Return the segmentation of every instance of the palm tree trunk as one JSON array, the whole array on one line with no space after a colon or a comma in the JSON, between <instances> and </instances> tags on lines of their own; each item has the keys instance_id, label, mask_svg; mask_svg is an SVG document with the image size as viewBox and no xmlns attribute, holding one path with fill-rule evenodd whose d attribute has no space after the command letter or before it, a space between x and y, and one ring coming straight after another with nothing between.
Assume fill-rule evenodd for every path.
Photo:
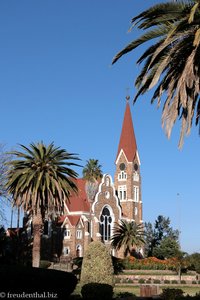
<instances>
[{"instance_id":1,"label":"palm tree trunk","mask_svg":"<svg viewBox=\"0 0 200 300\"><path fill-rule=\"evenodd\" d=\"M33 215L33 241L32 258L32 266L35 267L39 267L40 263L40 252L41 244L42 226L43 228L42 216L40 212L37 212L37 213Z\"/></svg>"}]
</instances>

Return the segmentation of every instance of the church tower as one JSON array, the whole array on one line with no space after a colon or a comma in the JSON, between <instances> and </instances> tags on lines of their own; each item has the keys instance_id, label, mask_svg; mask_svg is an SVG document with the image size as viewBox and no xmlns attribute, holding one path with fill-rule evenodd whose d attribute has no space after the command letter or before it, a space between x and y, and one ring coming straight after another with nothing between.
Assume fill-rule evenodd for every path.
<instances>
[{"instance_id":1,"label":"church tower","mask_svg":"<svg viewBox=\"0 0 200 300\"><path fill-rule=\"evenodd\" d=\"M140 160L139 157L134 130L131 113L129 102L130 97L128 95L126 98L126 106L120 139L118 149L116 160L116 169L114 181L116 190L119 198L122 209L122 218L130 221L134 220L137 224L142 223L142 211L141 188Z\"/></svg>"}]
</instances>

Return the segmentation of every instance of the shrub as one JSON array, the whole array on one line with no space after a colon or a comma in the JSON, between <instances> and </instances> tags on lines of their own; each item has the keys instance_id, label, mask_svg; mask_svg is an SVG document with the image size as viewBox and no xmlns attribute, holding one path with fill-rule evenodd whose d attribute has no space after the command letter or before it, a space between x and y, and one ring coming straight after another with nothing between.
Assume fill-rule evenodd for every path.
<instances>
[{"instance_id":1,"label":"shrub","mask_svg":"<svg viewBox=\"0 0 200 300\"><path fill-rule=\"evenodd\" d=\"M121 283L122 282L122 278L118 277L115 278L115 283Z\"/></svg>"},{"instance_id":2,"label":"shrub","mask_svg":"<svg viewBox=\"0 0 200 300\"><path fill-rule=\"evenodd\" d=\"M163 300L173 300L177 299L183 295L183 291L180 289L174 289L166 288L168 289L163 289L162 296Z\"/></svg>"},{"instance_id":3,"label":"shrub","mask_svg":"<svg viewBox=\"0 0 200 300\"><path fill-rule=\"evenodd\" d=\"M171 283L173 284L177 284L179 282L176 280L172 280Z\"/></svg>"},{"instance_id":4,"label":"shrub","mask_svg":"<svg viewBox=\"0 0 200 300\"><path fill-rule=\"evenodd\" d=\"M82 290L81 292L84 298L85 299L113 299L109 297L113 294L114 278L114 273L112 261L111 256L106 246L102 243L98 241L94 241L89 244L84 256L82 266L80 283L81 283ZM108 298L105 298L105 294Z\"/></svg>"},{"instance_id":5,"label":"shrub","mask_svg":"<svg viewBox=\"0 0 200 300\"><path fill-rule=\"evenodd\" d=\"M198 283L194 280L193 279L192 284L196 284Z\"/></svg>"},{"instance_id":6,"label":"shrub","mask_svg":"<svg viewBox=\"0 0 200 300\"><path fill-rule=\"evenodd\" d=\"M124 277L123 283L133 283L133 280L131 278L127 277L125 279ZM115 280L115 282L116 282L116 281Z\"/></svg>"},{"instance_id":7,"label":"shrub","mask_svg":"<svg viewBox=\"0 0 200 300\"><path fill-rule=\"evenodd\" d=\"M142 284L146 282L145 281L143 278L140 278L138 281L138 283Z\"/></svg>"},{"instance_id":8,"label":"shrub","mask_svg":"<svg viewBox=\"0 0 200 300\"><path fill-rule=\"evenodd\" d=\"M186 281L185 280L181 280L181 284L186 284Z\"/></svg>"},{"instance_id":9,"label":"shrub","mask_svg":"<svg viewBox=\"0 0 200 300\"><path fill-rule=\"evenodd\" d=\"M117 274L122 273L124 268L123 259L122 259L112 256L112 262L114 270L114 274Z\"/></svg>"},{"instance_id":10,"label":"shrub","mask_svg":"<svg viewBox=\"0 0 200 300\"><path fill-rule=\"evenodd\" d=\"M82 286L81 293L84 300L103 300L101 299L107 300L111 300L113 295L113 288L112 286L108 284L94 283L89 283Z\"/></svg>"},{"instance_id":11,"label":"shrub","mask_svg":"<svg viewBox=\"0 0 200 300\"><path fill-rule=\"evenodd\" d=\"M41 260L40 263L40 268L42 268L46 269L50 267L51 263L50 261L45 260Z\"/></svg>"},{"instance_id":12,"label":"shrub","mask_svg":"<svg viewBox=\"0 0 200 300\"><path fill-rule=\"evenodd\" d=\"M170 284L170 280L166 280L168 279L164 280L164 284Z\"/></svg>"},{"instance_id":13,"label":"shrub","mask_svg":"<svg viewBox=\"0 0 200 300\"><path fill-rule=\"evenodd\" d=\"M136 299L136 296L133 294L129 292L119 292L118 294L117 292L115 299Z\"/></svg>"},{"instance_id":14,"label":"shrub","mask_svg":"<svg viewBox=\"0 0 200 300\"><path fill-rule=\"evenodd\" d=\"M102 243L98 241L94 241L89 244L84 256L83 259L81 274L81 277L80 281L82 286L89 283L95 283L108 284L112 286L114 286L114 273L111 256L106 246Z\"/></svg>"},{"instance_id":15,"label":"shrub","mask_svg":"<svg viewBox=\"0 0 200 300\"><path fill-rule=\"evenodd\" d=\"M160 284L161 281L159 279L155 279L152 281L156 284Z\"/></svg>"},{"instance_id":16,"label":"shrub","mask_svg":"<svg viewBox=\"0 0 200 300\"><path fill-rule=\"evenodd\" d=\"M146 280L146 284L151 284L151 279L147 279L149 280Z\"/></svg>"}]
</instances>

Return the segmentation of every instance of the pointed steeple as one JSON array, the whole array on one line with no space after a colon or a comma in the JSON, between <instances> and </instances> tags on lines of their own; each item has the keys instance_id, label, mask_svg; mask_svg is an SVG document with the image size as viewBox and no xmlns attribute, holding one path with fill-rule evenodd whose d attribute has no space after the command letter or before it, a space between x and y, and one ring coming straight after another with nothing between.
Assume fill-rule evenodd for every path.
<instances>
[{"instance_id":1,"label":"pointed steeple","mask_svg":"<svg viewBox=\"0 0 200 300\"><path fill-rule=\"evenodd\" d=\"M131 113L130 108L129 101L128 101L130 97L126 96L127 101L126 106L123 123L122 128L118 150L116 160L117 160L122 149L128 161L129 162L133 162L134 159L137 151L137 147L134 130Z\"/></svg>"}]
</instances>

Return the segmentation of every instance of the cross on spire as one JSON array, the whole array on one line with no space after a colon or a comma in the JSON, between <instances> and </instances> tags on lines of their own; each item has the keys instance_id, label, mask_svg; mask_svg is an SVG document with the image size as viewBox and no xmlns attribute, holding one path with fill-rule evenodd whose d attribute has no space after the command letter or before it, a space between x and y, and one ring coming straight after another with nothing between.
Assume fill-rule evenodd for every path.
<instances>
[{"instance_id":1,"label":"cross on spire","mask_svg":"<svg viewBox=\"0 0 200 300\"><path fill-rule=\"evenodd\" d=\"M126 97L126 101L127 103L130 99L129 90L129 88L126 88L127 93Z\"/></svg>"}]
</instances>

